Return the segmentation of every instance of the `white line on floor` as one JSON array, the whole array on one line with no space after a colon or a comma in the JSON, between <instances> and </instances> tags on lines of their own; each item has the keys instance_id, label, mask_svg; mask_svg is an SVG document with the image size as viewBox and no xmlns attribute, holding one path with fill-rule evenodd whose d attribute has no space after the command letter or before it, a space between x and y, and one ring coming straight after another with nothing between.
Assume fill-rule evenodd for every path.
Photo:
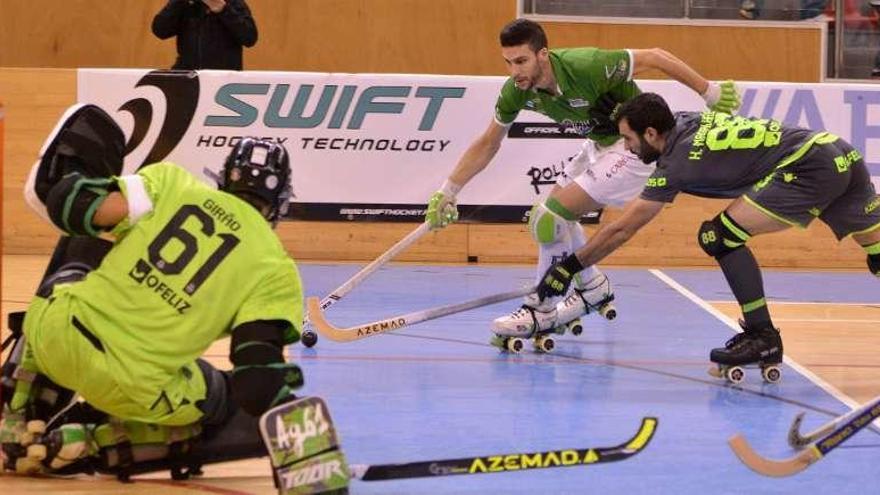
<instances>
[{"instance_id":1,"label":"white line on floor","mask_svg":"<svg viewBox=\"0 0 880 495\"><path fill-rule=\"evenodd\" d=\"M661 271L656 269L650 269L649 271L658 278L700 307L737 332L742 331L737 323L717 309ZM784 362L796 371L840 401L852 409L858 407L859 403L835 387L796 362L788 357L784 355Z\"/></svg>"}]
</instances>

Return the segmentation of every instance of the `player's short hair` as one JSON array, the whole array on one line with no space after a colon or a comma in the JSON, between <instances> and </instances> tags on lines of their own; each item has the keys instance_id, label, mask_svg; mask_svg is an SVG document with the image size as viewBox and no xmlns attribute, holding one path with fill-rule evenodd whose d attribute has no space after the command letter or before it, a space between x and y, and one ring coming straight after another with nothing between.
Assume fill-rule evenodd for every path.
<instances>
[{"instance_id":1,"label":"player's short hair","mask_svg":"<svg viewBox=\"0 0 880 495\"><path fill-rule=\"evenodd\" d=\"M519 18L510 22L502 28L499 37L500 43L502 47L510 47L522 45L527 43L534 52L536 52L548 46L547 37L542 27L536 22L526 19Z\"/></svg>"},{"instance_id":2,"label":"player's short hair","mask_svg":"<svg viewBox=\"0 0 880 495\"><path fill-rule=\"evenodd\" d=\"M626 102L618 109L615 122L618 123L625 118L630 128L641 136L647 128L652 127L662 135L675 127L675 119L673 114L664 99L656 93L642 93Z\"/></svg>"}]
</instances>

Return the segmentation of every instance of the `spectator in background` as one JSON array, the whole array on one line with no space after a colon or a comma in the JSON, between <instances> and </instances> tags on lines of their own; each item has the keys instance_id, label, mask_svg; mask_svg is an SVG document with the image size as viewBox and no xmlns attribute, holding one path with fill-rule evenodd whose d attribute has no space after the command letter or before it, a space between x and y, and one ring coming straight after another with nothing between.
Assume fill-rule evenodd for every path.
<instances>
[{"instance_id":1,"label":"spectator in background","mask_svg":"<svg viewBox=\"0 0 880 495\"><path fill-rule=\"evenodd\" d=\"M810 19L818 16L822 13L826 6L827 0L801 0L799 10L798 8L796 19ZM740 3L739 13L740 17L747 19L756 19L761 16L761 12L763 8L764 0L741 0ZM791 7L785 7L786 9Z\"/></svg>"},{"instance_id":2,"label":"spectator in background","mask_svg":"<svg viewBox=\"0 0 880 495\"><path fill-rule=\"evenodd\" d=\"M178 56L172 69L190 70L195 69L213 69L242 70L242 46L251 47L256 43L258 35L256 25L245 0L169 0L165 7L155 16L152 25L152 31L159 39L166 39L177 35L176 41Z\"/></svg>"},{"instance_id":3,"label":"spectator in background","mask_svg":"<svg viewBox=\"0 0 880 495\"><path fill-rule=\"evenodd\" d=\"M874 66L871 72L871 77L875 79L880 78L880 50L875 56ZM880 0L870 0L868 3L869 7L875 11L875 15L880 15Z\"/></svg>"}]
</instances>

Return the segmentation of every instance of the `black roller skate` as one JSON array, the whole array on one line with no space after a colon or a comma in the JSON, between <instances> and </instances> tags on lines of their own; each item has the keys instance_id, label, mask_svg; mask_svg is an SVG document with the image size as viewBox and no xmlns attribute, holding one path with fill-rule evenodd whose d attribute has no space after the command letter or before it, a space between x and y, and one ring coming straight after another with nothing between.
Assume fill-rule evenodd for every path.
<instances>
[{"instance_id":1,"label":"black roller skate","mask_svg":"<svg viewBox=\"0 0 880 495\"><path fill-rule=\"evenodd\" d=\"M754 367L760 368L763 380L768 383L775 383L781 380L781 364L783 356L783 345L778 329L771 327L758 330L745 329L743 333L735 335L727 341L724 347L712 349L710 356L710 360L717 365L711 368L709 372L712 376L723 378L732 383L739 383L745 378L745 368Z\"/></svg>"}]
</instances>

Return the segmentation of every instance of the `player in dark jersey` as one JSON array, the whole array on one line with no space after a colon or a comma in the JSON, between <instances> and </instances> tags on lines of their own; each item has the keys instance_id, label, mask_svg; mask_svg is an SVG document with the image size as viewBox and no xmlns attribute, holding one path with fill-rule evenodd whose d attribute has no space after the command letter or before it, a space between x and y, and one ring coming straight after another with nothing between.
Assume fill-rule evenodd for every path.
<instances>
[{"instance_id":1,"label":"player in dark jersey","mask_svg":"<svg viewBox=\"0 0 880 495\"><path fill-rule=\"evenodd\" d=\"M282 145L248 137L235 144L225 162L219 191L173 163L152 164L131 175L120 176L125 137L110 116L94 105L78 105L69 110L49 137L29 180L28 191L36 209L66 234L57 247L36 297L32 300L8 362L3 366L3 424L0 430L5 469L28 473L97 469L122 475L160 468L180 468L266 454L256 426L260 413L291 398L291 390L303 384L300 368L284 360L283 346L298 341L302 312L302 290L298 272L272 228L286 210L291 191L289 157ZM220 372L200 357L214 341L230 336L231 372ZM115 238L114 243L96 237L104 232ZM75 394L84 400L65 409Z\"/></svg>"},{"instance_id":2,"label":"player in dark jersey","mask_svg":"<svg viewBox=\"0 0 880 495\"><path fill-rule=\"evenodd\" d=\"M735 116L713 112L684 112L673 115L660 95L645 93L622 105L617 120L627 148L646 162L657 160L657 166L641 195L617 220L601 229L589 244L546 271L537 291L542 298L564 293L575 273L609 255L658 214L680 192L704 197L737 198L721 213L701 225L697 240L705 252L717 260L742 310L744 332L731 338L724 347L711 350L710 360L725 367L756 363L768 366L781 362L783 348L781 338L771 319L765 299L760 268L746 243L755 235L780 231L795 226L804 228L817 217L829 226L839 240L850 236L866 251L868 269L880 277L880 202L860 152L834 134L787 126L773 120Z\"/></svg>"},{"instance_id":3,"label":"player in dark jersey","mask_svg":"<svg viewBox=\"0 0 880 495\"><path fill-rule=\"evenodd\" d=\"M739 99L732 81L719 83L708 81L681 60L662 49L628 49L608 50L591 47L549 49L546 36L540 25L527 19L518 19L507 24L500 33L501 53L507 64L510 77L501 88L493 118L485 132L471 144L440 189L429 200L426 219L435 230L457 220L456 194L477 174L489 165L518 114L524 110L536 112L578 131L585 139L581 152L568 164L548 197L541 199L531 211L528 228L539 247L536 279L554 262L573 252L587 241L584 232L577 220L585 213L607 206L621 207L638 195L654 168L653 163L644 163L625 149L611 116L617 105L640 93L633 77L645 71L656 70L680 82L703 96L709 109L731 112L739 106ZM586 268L574 283L572 294L559 302L548 300L539 307L535 298L527 297L523 306L493 321L493 330L497 335L529 337L537 330L543 330L575 320L592 308L610 316L607 305L614 296L608 279L597 267ZM504 342L506 336L492 342Z\"/></svg>"}]
</instances>

